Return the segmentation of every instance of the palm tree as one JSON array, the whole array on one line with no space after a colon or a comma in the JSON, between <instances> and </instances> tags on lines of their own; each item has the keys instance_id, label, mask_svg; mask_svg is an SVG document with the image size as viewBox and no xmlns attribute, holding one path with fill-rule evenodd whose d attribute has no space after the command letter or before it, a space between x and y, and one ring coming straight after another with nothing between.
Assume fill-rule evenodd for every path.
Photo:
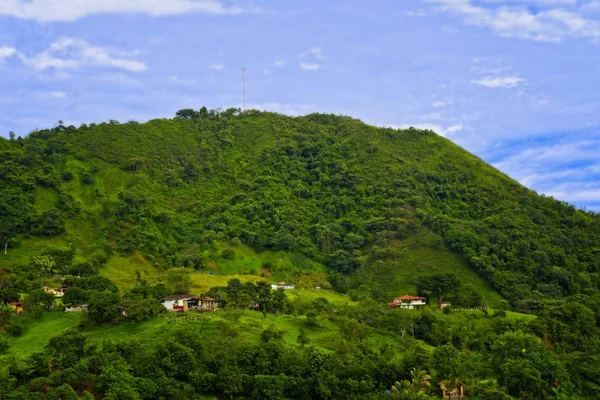
<instances>
[{"instance_id":1,"label":"palm tree","mask_svg":"<svg viewBox=\"0 0 600 400\"><path fill-rule=\"evenodd\" d=\"M426 387L430 387L430 384L431 376L427 374L428 373L424 370L413 368L410 370L410 374L412 379L412 383L417 386L425 388Z\"/></svg>"}]
</instances>

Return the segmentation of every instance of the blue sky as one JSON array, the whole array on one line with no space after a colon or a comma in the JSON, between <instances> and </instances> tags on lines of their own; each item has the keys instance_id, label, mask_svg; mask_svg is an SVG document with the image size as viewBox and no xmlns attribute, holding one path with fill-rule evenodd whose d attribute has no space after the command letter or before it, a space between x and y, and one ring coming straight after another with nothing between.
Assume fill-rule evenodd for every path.
<instances>
[{"instance_id":1,"label":"blue sky","mask_svg":"<svg viewBox=\"0 0 600 400\"><path fill-rule=\"evenodd\" d=\"M427 0L329 1L125 0L0 0L0 135L5 136L12 130L22 137L33 129L54 126L59 119L75 125L85 122L143 120L171 116L181 108L225 108L241 106L241 65L247 66L247 107L296 115L319 111L349 115L374 125L430 128L489 162L528 187L585 208L600 211L600 0Z\"/></svg>"}]
</instances>

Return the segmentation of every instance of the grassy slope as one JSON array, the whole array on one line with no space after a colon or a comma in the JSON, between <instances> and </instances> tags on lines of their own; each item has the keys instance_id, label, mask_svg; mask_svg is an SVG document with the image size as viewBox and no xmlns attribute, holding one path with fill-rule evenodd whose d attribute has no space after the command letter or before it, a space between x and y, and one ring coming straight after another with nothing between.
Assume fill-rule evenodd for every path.
<instances>
[{"instance_id":1,"label":"grassy slope","mask_svg":"<svg viewBox=\"0 0 600 400\"><path fill-rule=\"evenodd\" d=\"M192 294L199 294L215 286L226 286L229 279L236 278L243 282L254 282L260 280L275 281L284 280L294 283L301 281L308 287L317 286L327 280L324 266L285 252L267 251L258 254L246 246L240 245L234 247L226 244L217 244L213 257L207 250L206 254L210 259L206 268L197 273L192 274ZM138 251L131 255L112 255L104 267L100 269L100 274L114 282L123 291L130 290L136 284L136 272L140 272L143 278L152 283L166 280L166 272L155 267ZM220 256L221 251L228 248L234 250L236 254L233 259L225 259ZM303 266L295 263L296 257L303 261Z\"/></svg>"},{"instance_id":2,"label":"grassy slope","mask_svg":"<svg viewBox=\"0 0 600 400\"><path fill-rule=\"evenodd\" d=\"M449 249L435 234L423 228L419 234L395 243L394 247L397 256L392 260L379 263L375 262L368 263L363 270L358 273L359 278L363 281L365 286L372 290L381 301L407 294L416 294L415 283L418 276L440 273L454 273L465 283L473 285L483 296L485 304L495 308L503 297L491 287L488 282L471 269L462 257Z\"/></svg>"},{"instance_id":3,"label":"grassy slope","mask_svg":"<svg viewBox=\"0 0 600 400\"><path fill-rule=\"evenodd\" d=\"M204 314L189 313L184 316L177 316L170 314L140 323L125 323L115 326L104 326L98 327L88 332L91 343L101 343L104 339L117 340L132 338L144 343L157 343L168 337L173 330L183 328L198 332L203 335L217 335L222 331L224 324L233 323L225 318L226 314L218 313ZM302 327L313 345L329 350L335 349L341 337L340 326L339 322L333 322L326 318L319 318L319 327L308 327L304 316L283 315L279 316L268 315L266 320L260 312L246 311L235 324L242 340L259 343L261 332L270 325L274 325L284 332L283 339L288 346L297 346L297 338ZM10 340L10 355L22 356L42 351L50 339L66 329L76 327L81 317L81 313L65 313L53 312L44 314L44 317L29 326L22 336ZM386 343L396 343L400 340L396 335L372 329L368 339L368 344L374 346Z\"/></svg>"},{"instance_id":4,"label":"grassy slope","mask_svg":"<svg viewBox=\"0 0 600 400\"><path fill-rule=\"evenodd\" d=\"M48 343L50 339L67 329L76 327L80 322L82 314L74 312L47 312L39 319L32 322L25 328L25 332L20 336L9 339L9 350L8 354L20 356L37 352L41 352Z\"/></svg>"}]
</instances>

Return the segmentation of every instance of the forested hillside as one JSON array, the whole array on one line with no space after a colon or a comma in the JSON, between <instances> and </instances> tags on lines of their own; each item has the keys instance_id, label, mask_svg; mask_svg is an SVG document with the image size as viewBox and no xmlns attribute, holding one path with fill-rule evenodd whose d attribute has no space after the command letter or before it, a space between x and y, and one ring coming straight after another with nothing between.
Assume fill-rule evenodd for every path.
<instances>
[{"instance_id":1,"label":"forested hillside","mask_svg":"<svg viewBox=\"0 0 600 400\"><path fill-rule=\"evenodd\" d=\"M86 301L86 290L105 294L95 300L111 302L117 292L133 291L123 300L134 301L170 294L159 282L168 282L176 287L181 268L219 275L238 275L262 308L260 278L284 279L308 288L319 285L343 293L373 312L371 317L352 310L341 311L331 327L355 339L357 332L367 336L379 329L404 336L410 327L412 340L423 340L440 351L437 361L425 361L433 351L411 342L411 356L402 362L416 370L443 368L445 357L458 357L458 351L479 367L472 381L486 377L500 380L501 385L482 386L479 398L551 398L567 391L591 398L600 394L598 377L600 308L600 216L533 192L436 133L426 130L378 128L349 117L319 114L291 117L259 111L180 110L174 119L157 119L142 124L134 121L58 127L31 132L26 138L0 139L0 271L2 302L14 301L61 275L83 278L67 278ZM455 307L490 307L538 315L534 322L512 321L505 314L458 319L426 313L389 316L383 306L394 297L414 291L426 296L434 303L449 299ZM362 375L351 369L351 359L363 359L375 368L384 368L371 346L360 340L332 369L339 380ZM131 352L107 344L108 354L121 354L138 376L151 379L133 353L150 358L143 348L132 347ZM180 382L196 378L199 392L224 394L217 377L189 377L182 370L170 378ZM198 293L219 294L235 307L240 280L224 289L226 280L215 289L198 285ZM396 380L393 370L384 377L371 374L369 384L355 393L379 393ZM45 356L62 358L59 340L76 340L75 352L83 351L85 339L72 332L51 342ZM243 348L222 357L234 364L213 366L228 373L243 366ZM261 340L279 352L284 346L276 328L266 327ZM314 359L334 361L313 350L295 350L303 369ZM351 398L317 394L320 383L310 380L313 392L302 392L300 383L293 388L308 398ZM211 357L198 342L195 357L211 375ZM279 364L266 372L248 361L259 375L295 375ZM284 306L281 299L276 312L305 314L301 307ZM435 376L456 381L470 373L458 370ZM418 398L421 389L399 382L396 395L405 389ZM514 370L524 370L529 374L512 387ZM309 306L318 315L335 312L316 303ZM211 338L218 350L227 352L225 344ZM38 375L22 374L20 384ZM0 319L7 332L9 314ZM151 307L144 317L160 313ZM352 389L337 387L340 393L351 393ZM247 388L236 393L250 395ZM145 276L148 286L139 286Z\"/></svg>"},{"instance_id":2,"label":"forested hillside","mask_svg":"<svg viewBox=\"0 0 600 400\"><path fill-rule=\"evenodd\" d=\"M315 114L296 118L253 111L241 114L236 111L203 111L183 110L172 120L154 120L144 124L112 122L75 128L62 126L34 132L24 139L0 141L2 156L1 177L2 242L8 246L9 263L30 263L24 256L39 255L18 249L36 243L35 237L63 236L77 247L77 258L99 266L112 252L129 253L138 249L157 267L189 266L205 268L202 250L209 241L239 241L257 251L280 250L302 254L309 260L329 267L335 284L345 291L360 286L361 267L377 260L391 265L395 264L394 244L425 230L433 231L441 239L429 238L432 253L448 244L512 303L526 310L537 310L546 303L575 294L595 294L600 280L600 216L537 194L525 188L447 140L430 131L376 128L347 117Z\"/></svg>"}]
</instances>

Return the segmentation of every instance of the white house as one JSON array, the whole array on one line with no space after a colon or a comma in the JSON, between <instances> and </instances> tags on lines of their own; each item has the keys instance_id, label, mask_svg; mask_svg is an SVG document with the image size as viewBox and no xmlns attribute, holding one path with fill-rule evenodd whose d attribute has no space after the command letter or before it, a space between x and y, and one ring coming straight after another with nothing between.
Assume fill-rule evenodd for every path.
<instances>
[{"instance_id":1,"label":"white house","mask_svg":"<svg viewBox=\"0 0 600 400\"><path fill-rule=\"evenodd\" d=\"M87 303L82 305L76 305L66 306L65 308L65 312L80 312L87 311L88 307Z\"/></svg>"},{"instance_id":2,"label":"white house","mask_svg":"<svg viewBox=\"0 0 600 400\"><path fill-rule=\"evenodd\" d=\"M197 308L199 299L191 295L173 295L165 298L161 300L161 304L169 311L182 311L186 312L190 309Z\"/></svg>"},{"instance_id":3,"label":"white house","mask_svg":"<svg viewBox=\"0 0 600 400\"><path fill-rule=\"evenodd\" d=\"M281 288L285 290L291 290L295 289L295 285L290 284L286 284L286 283L282 281L271 285L272 290L276 290Z\"/></svg>"},{"instance_id":4,"label":"white house","mask_svg":"<svg viewBox=\"0 0 600 400\"><path fill-rule=\"evenodd\" d=\"M388 304L394 308L413 309L422 306L426 305L426 298L422 297L406 295L401 297L394 298L392 303Z\"/></svg>"},{"instance_id":5,"label":"white house","mask_svg":"<svg viewBox=\"0 0 600 400\"><path fill-rule=\"evenodd\" d=\"M46 293L51 293L53 296L58 297L63 297L65 292L68 288L67 287L53 288L46 286L43 287L43 288Z\"/></svg>"}]
</instances>

